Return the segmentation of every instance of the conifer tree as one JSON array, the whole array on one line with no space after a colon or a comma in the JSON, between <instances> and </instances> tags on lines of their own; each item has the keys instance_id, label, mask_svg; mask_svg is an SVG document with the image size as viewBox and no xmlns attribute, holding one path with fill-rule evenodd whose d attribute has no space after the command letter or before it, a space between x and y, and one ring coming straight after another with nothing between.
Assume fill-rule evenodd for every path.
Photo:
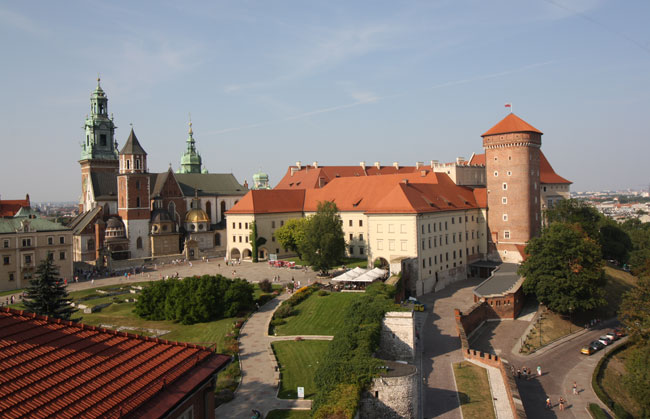
<instances>
[{"instance_id":1,"label":"conifer tree","mask_svg":"<svg viewBox=\"0 0 650 419\"><path fill-rule=\"evenodd\" d=\"M30 280L30 285L26 290L24 304L27 310L40 315L49 316L69 320L71 316L76 310L70 304L70 300L63 280L59 276L59 272L57 268L50 259L46 259L38 265L34 279Z\"/></svg>"}]
</instances>

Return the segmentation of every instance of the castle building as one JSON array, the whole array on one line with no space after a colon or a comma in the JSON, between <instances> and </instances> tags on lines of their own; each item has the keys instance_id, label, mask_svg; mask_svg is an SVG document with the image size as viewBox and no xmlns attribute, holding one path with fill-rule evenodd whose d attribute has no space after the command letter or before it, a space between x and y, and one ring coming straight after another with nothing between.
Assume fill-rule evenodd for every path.
<instances>
[{"instance_id":1,"label":"castle building","mask_svg":"<svg viewBox=\"0 0 650 419\"><path fill-rule=\"evenodd\" d=\"M277 243L274 232L289 219L305 217L315 212L319 201L335 201L342 219L348 256L367 258L369 264L388 266L393 274L400 273L409 278L410 293L418 295L440 289L451 282L484 272L484 268L496 266L492 262L521 262L526 242L539 233L543 209L560 199L568 198L571 182L557 175L541 151L541 132L515 115L510 114L483 135L484 154L474 154L468 161L461 157L449 164L432 160L429 165L419 162L414 166L401 166L396 162L389 166L383 166L378 162L367 166L364 161L357 166L319 166L317 162L304 166L299 162L289 167L284 177L273 190L251 190L227 214L227 256L233 259L251 259L252 246L249 240L251 222L255 222L259 236L267 240L258 250L261 259L274 255L284 257L294 256Z\"/></svg>"},{"instance_id":2,"label":"castle building","mask_svg":"<svg viewBox=\"0 0 650 419\"><path fill-rule=\"evenodd\" d=\"M79 205L81 214L72 221L74 261L106 263L110 260L139 259L169 255L182 255L189 240L196 249L192 251L192 257L199 257L199 252L212 256L225 252L225 212L237 203L247 190L232 174L208 173L197 150L191 121L184 151L177 174L171 168L161 173L150 173L148 166L148 156L132 128L122 149L118 152L113 117L108 118L108 99L98 81L97 87L91 95L91 113L86 117L85 134L81 155L82 193ZM196 212L201 212L200 221L196 222ZM192 226L202 231L191 231Z\"/></svg>"}]
</instances>

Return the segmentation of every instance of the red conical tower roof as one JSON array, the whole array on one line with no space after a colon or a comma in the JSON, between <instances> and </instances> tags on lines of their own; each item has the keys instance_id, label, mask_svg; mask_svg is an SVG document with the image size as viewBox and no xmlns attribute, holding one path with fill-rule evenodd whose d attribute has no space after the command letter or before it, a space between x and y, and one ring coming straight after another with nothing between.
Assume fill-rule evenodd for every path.
<instances>
[{"instance_id":1,"label":"red conical tower roof","mask_svg":"<svg viewBox=\"0 0 650 419\"><path fill-rule=\"evenodd\" d=\"M483 137L491 135L520 132L533 132L543 134L543 133L517 116L512 112L503 119L489 130L481 135Z\"/></svg>"}]
</instances>

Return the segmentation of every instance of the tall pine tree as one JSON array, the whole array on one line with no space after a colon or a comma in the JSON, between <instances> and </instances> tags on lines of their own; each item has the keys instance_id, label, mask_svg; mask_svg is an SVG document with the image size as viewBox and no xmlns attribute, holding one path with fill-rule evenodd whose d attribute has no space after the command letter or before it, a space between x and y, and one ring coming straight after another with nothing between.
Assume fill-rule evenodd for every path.
<instances>
[{"instance_id":1,"label":"tall pine tree","mask_svg":"<svg viewBox=\"0 0 650 419\"><path fill-rule=\"evenodd\" d=\"M70 305L70 300L63 280L59 276L59 272L57 268L50 259L46 259L38 265L34 279L30 280L30 285L26 290L24 304L27 310L37 314L69 320L71 315L77 310Z\"/></svg>"}]
</instances>

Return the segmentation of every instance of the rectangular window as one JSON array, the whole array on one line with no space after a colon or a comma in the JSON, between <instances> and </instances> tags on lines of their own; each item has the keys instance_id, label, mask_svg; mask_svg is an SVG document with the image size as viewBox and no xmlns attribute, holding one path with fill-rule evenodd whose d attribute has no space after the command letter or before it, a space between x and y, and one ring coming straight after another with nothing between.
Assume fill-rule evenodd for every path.
<instances>
[{"instance_id":1,"label":"rectangular window","mask_svg":"<svg viewBox=\"0 0 650 419\"><path fill-rule=\"evenodd\" d=\"M453 259L456 259L456 252L454 249L453 254Z\"/></svg>"},{"instance_id":2,"label":"rectangular window","mask_svg":"<svg viewBox=\"0 0 650 419\"><path fill-rule=\"evenodd\" d=\"M31 247L31 239L27 238L22 240L22 246L25 247Z\"/></svg>"},{"instance_id":3,"label":"rectangular window","mask_svg":"<svg viewBox=\"0 0 650 419\"><path fill-rule=\"evenodd\" d=\"M236 228L236 224L234 221L232 224L232 228L235 229Z\"/></svg>"},{"instance_id":4,"label":"rectangular window","mask_svg":"<svg viewBox=\"0 0 650 419\"><path fill-rule=\"evenodd\" d=\"M502 185L503 190L507 190L507 183L504 182Z\"/></svg>"},{"instance_id":5,"label":"rectangular window","mask_svg":"<svg viewBox=\"0 0 650 419\"><path fill-rule=\"evenodd\" d=\"M460 233L458 234L459 242L462 242L462 233Z\"/></svg>"},{"instance_id":6,"label":"rectangular window","mask_svg":"<svg viewBox=\"0 0 650 419\"><path fill-rule=\"evenodd\" d=\"M428 248L431 249L432 247L431 242L431 238L428 238Z\"/></svg>"},{"instance_id":7,"label":"rectangular window","mask_svg":"<svg viewBox=\"0 0 650 419\"><path fill-rule=\"evenodd\" d=\"M274 235L272 235L272 242L275 242L276 240Z\"/></svg>"},{"instance_id":8,"label":"rectangular window","mask_svg":"<svg viewBox=\"0 0 650 419\"><path fill-rule=\"evenodd\" d=\"M456 243L456 237L454 233L452 236L452 243Z\"/></svg>"},{"instance_id":9,"label":"rectangular window","mask_svg":"<svg viewBox=\"0 0 650 419\"><path fill-rule=\"evenodd\" d=\"M448 223L449 222L445 221L445 230L448 230Z\"/></svg>"},{"instance_id":10,"label":"rectangular window","mask_svg":"<svg viewBox=\"0 0 650 419\"><path fill-rule=\"evenodd\" d=\"M425 242L423 239L421 242L422 250L426 249L425 248Z\"/></svg>"},{"instance_id":11,"label":"rectangular window","mask_svg":"<svg viewBox=\"0 0 650 419\"><path fill-rule=\"evenodd\" d=\"M377 224L377 233L382 233L383 231L383 225L381 224Z\"/></svg>"},{"instance_id":12,"label":"rectangular window","mask_svg":"<svg viewBox=\"0 0 650 419\"><path fill-rule=\"evenodd\" d=\"M460 249L459 252L459 257L463 258L462 257L462 249Z\"/></svg>"},{"instance_id":13,"label":"rectangular window","mask_svg":"<svg viewBox=\"0 0 650 419\"><path fill-rule=\"evenodd\" d=\"M465 237L466 241L469 240L469 233L467 230L465 233Z\"/></svg>"},{"instance_id":14,"label":"rectangular window","mask_svg":"<svg viewBox=\"0 0 650 419\"><path fill-rule=\"evenodd\" d=\"M242 236L239 236L239 241L241 244L242 240Z\"/></svg>"},{"instance_id":15,"label":"rectangular window","mask_svg":"<svg viewBox=\"0 0 650 419\"><path fill-rule=\"evenodd\" d=\"M434 236L433 239L434 244L434 248L437 247L437 236Z\"/></svg>"},{"instance_id":16,"label":"rectangular window","mask_svg":"<svg viewBox=\"0 0 650 419\"><path fill-rule=\"evenodd\" d=\"M3 247L5 248L9 248L10 243L9 240L4 240L3 243Z\"/></svg>"},{"instance_id":17,"label":"rectangular window","mask_svg":"<svg viewBox=\"0 0 650 419\"><path fill-rule=\"evenodd\" d=\"M237 236L233 235L233 242L236 242L236 237Z\"/></svg>"},{"instance_id":18,"label":"rectangular window","mask_svg":"<svg viewBox=\"0 0 650 419\"><path fill-rule=\"evenodd\" d=\"M3 256L3 264L5 265L9 265L10 263L10 256Z\"/></svg>"},{"instance_id":19,"label":"rectangular window","mask_svg":"<svg viewBox=\"0 0 650 419\"><path fill-rule=\"evenodd\" d=\"M377 241L377 250L383 250L383 240L379 239Z\"/></svg>"},{"instance_id":20,"label":"rectangular window","mask_svg":"<svg viewBox=\"0 0 650 419\"><path fill-rule=\"evenodd\" d=\"M448 245L448 235L446 235L445 238L445 244Z\"/></svg>"},{"instance_id":21,"label":"rectangular window","mask_svg":"<svg viewBox=\"0 0 650 419\"><path fill-rule=\"evenodd\" d=\"M24 255L24 263L27 264L31 264L32 260L31 255Z\"/></svg>"},{"instance_id":22,"label":"rectangular window","mask_svg":"<svg viewBox=\"0 0 650 419\"><path fill-rule=\"evenodd\" d=\"M351 232L349 235L349 240L352 241L353 239L353 235Z\"/></svg>"},{"instance_id":23,"label":"rectangular window","mask_svg":"<svg viewBox=\"0 0 650 419\"><path fill-rule=\"evenodd\" d=\"M421 227L421 233L424 234L425 232L425 228L423 224ZM402 227L405 225L401 225ZM404 232L403 230L402 232Z\"/></svg>"},{"instance_id":24,"label":"rectangular window","mask_svg":"<svg viewBox=\"0 0 650 419\"><path fill-rule=\"evenodd\" d=\"M437 255L434 255L434 264L437 264L438 263L437 259Z\"/></svg>"},{"instance_id":25,"label":"rectangular window","mask_svg":"<svg viewBox=\"0 0 650 419\"><path fill-rule=\"evenodd\" d=\"M433 266L432 265L432 259L430 256L428 259L429 267Z\"/></svg>"},{"instance_id":26,"label":"rectangular window","mask_svg":"<svg viewBox=\"0 0 650 419\"><path fill-rule=\"evenodd\" d=\"M502 197L502 204L507 204L507 197Z\"/></svg>"},{"instance_id":27,"label":"rectangular window","mask_svg":"<svg viewBox=\"0 0 650 419\"><path fill-rule=\"evenodd\" d=\"M395 250L395 241L391 239L390 241L389 239L389 250Z\"/></svg>"},{"instance_id":28,"label":"rectangular window","mask_svg":"<svg viewBox=\"0 0 650 419\"><path fill-rule=\"evenodd\" d=\"M455 224L455 219L453 216L451 219L452 224Z\"/></svg>"},{"instance_id":29,"label":"rectangular window","mask_svg":"<svg viewBox=\"0 0 650 419\"><path fill-rule=\"evenodd\" d=\"M238 224L240 230L241 228L242 230L242 223L241 222Z\"/></svg>"},{"instance_id":30,"label":"rectangular window","mask_svg":"<svg viewBox=\"0 0 650 419\"><path fill-rule=\"evenodd\" d=\"M449 259L449 252L446 252L445 257L447 262Z\"/></svg>"},{"instance_id":31,"label":"rectangular window","mask_svg":"<svg viewBox=\"0 0 650 419\"><path fill-rule=\"evenodd\" d=\"M276 227L275 221L272 221L271 223L271 227L274 228Z\"/></svg>"},{"instance_id":32,"label":"rectangular window","mask_svg":"<svg viewBox=\"0 0 650 419\"><path fill-rule=\"evenodd\" d=\"M350 219L349 222L349 226L352 227L353 225L353 220Z\"/></svg>"},{"instance_id":33,"label":"rectangular window","mask_svg":"<svg viewBox=\"0 0 650 419\"><path fill-rule=\"evenodd\" d=\"M393 224L389 224L388 227L388 233L394 233L394 226Z\"/></svg>"},{"instance_id":34,"label":"rectangular window","mask_svg":"<svg viewBox=\"0 0 650 419\"><path fill-rule=\"evenodd\" d=\"M245 223L245 229L248 229L249 228L248 223Z\"/></svg>"},{"instance_id":35,"label":"rectangular window","mask_svg":"<svg viewBox=\"0 0 650 419\"><path fill-rule=\"evenodd\" d=\"M507 214L503 214L503 221L508 221L508 216Z\"/></svg>"},{"instance_id":36,"label":"rectangular window","mask_svg":"<svg viewBox=\"0 0 650 419\"><path fill-rule=\"evenodd\" d=\"M360 247L359 250L359 254L362 255L363 255L365 251L364 247Z\"/></svg>"},{"instance_id":37,"label":"rectangular window","mask_svg":"<svg viewBox=\"0 0 650 419\"><path fill-rule=\"evenodd\" d=\"M65 260L66 258L66 253L64 252L60 252L59 257L60 260Z\"/></svg>"},{"instance_id":38,"label":"rectangular window","mask_svg":"<svg viewBox=\"0 0 650 419\"><path fill-rule=\"evenodd\" d=\"M428 233L431 233L431 225L429 222L428 227Z\"/></svg>"},{"instance_id":39,"label":"rectangular window","mask_svg":"<svg viewBox=\"0 0 650 419\"><path fill-rule=\"evenodd\" d=\"M459 217L459 224L462 223L462 217Z\"/></svg>"},{"instance_id":40,"label":"rectangular window","mask_svg":"<svg viewBox=\"0 0 650 419\"><path fill-rule=\"evenodd\" d=\"M245 242L248 243L249 242L249 238L247 235L245 238Z\"/></svg>"},{"instance_id":41,"label":"rectangular window","mask_svg":"<svg viewBox=\"0 0 650 419\"><path fill-rule=\"evenodd\" d=\"M476 247L472 246L472 254L475 254L475 248Z\"/></svg>"},{"instance_id":42,"label":"rectangular window","mask_svg":"<svg viewBox=\"0 0 650 419\"><path fill-rule=\"evenodd\" d=\"M401 250L403 251L407 251L407 242L406 240L402 240L401 243Z\"/></svg>"},{"instance_id":43,"label":"rectangular window","mask_svg":"<svg viewBox=\"0 0 650 419\"><path fill-rule=\"evenodd\" d=\"M349 254L352 255L354 254L354 248L355 247L351 246L349 248Z\"/></svg>"},{"instance_id":44,"label":"rectangular window","mask_svg":"<svg viewBox=\"0 0 650 419\"><path fill-rule=\"evenodd\" d=\"M284 225L284 221L282 219L280 222L280 226L283 226Z\"/></svg>"},{"instance_id":45,"label":"rectangular window","mask_svg":"<svg viewBox=\"0 0 650 419\"><path fill-rule=\"evenodd\" d=\"M53 245L53 237L48 237L47 240L47 244L49 245Z\"/></svg>"},{"instance_id":46,"label":"rectangular window","mask_svg":"<svg viewBox=\"0 0 650 419\"><path fill-rule=\"evenodd\" d=\"M10 281L14 281L15 279L14 273L9 273L8 276L8 280Z\"/></svg>"},{"instance_id":47,"label":"rectangular window","mask_svg":"<svg viewBox=\"0 0 650 419\"><path fill-rule=\"evenodd\" d=\"M363 234L359 234L359 240L362 241L363 241L364 237L363 239Z\"/></svg>"},{"instance_id":48,"label":"rectangular window","mask_svg":"<svg viewBox=\"0 0 650 419\"><path fill-rule=\"evenodd\" d=\"M504 239L510 239L510 232L508 231L504 231Z\"/></svg>"},{"instance_id":49,"label":"rectangular window","mask_svg":"<svg viewBox=\"0 0 650 419\"><path fill-rule=\"evenodd\" d=\"M363 220L359 220L359 227L362 227L363 225Z\"/></svg>"}]
</instances>

